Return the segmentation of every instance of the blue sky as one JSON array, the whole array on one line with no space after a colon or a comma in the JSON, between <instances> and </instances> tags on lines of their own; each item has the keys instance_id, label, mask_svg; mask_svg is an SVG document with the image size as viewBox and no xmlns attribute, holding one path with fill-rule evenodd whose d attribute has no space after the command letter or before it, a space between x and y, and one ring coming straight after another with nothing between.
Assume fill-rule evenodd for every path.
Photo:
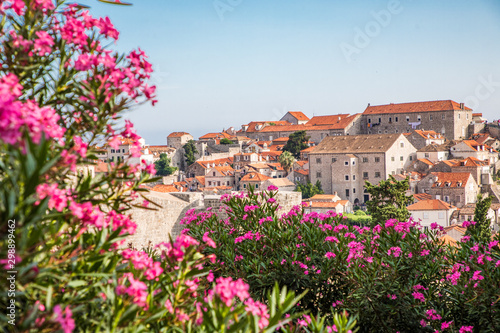
<instances>
[{"instance_id":1,"label":"blue sky","mask_svg":"<svg viewBox=\"0 0 500 333\"><path fill-rule=\"evenodd\" d=\"M241 125L254 120L277 120L288 111L303 111L307 116L363 112L367 105L447 99L465 103L491 120L500 118L500 0L455 0L451 1L419 0L361 1L313 0L128 0L135 5L126 7L103 4L93 0L81 0L90 5L93 16L109 16L121 34L116 47L124 52L139 47L148 54L155 70L153 81L157 88L159 102L155 107L141 106L126 116L134 122L139 133L150 144L166 144L166 136L173 131L186 131L196 137L233 126L239 129Z\"/></svg>"}]
</instances>

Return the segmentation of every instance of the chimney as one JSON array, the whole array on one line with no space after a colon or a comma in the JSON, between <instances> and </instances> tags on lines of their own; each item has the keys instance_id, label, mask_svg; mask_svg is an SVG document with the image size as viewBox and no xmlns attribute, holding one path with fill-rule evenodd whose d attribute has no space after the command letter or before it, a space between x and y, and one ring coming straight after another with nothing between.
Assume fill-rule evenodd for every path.
<instances>
[{"instance_id":1,"label":"chimney","mask_svg":"<svg viewBox=\"0 0 500 333\"><path fill-rule=\"evenodd\" d=\"M370 107L370 103L369 102L367 107Z\"/></svg>"},{"instance_id":2,"label":"chimney","mask_svg":"<svg viewBox=\"0 0 500 333\"><path fill-rule=\"evenodd\" d=\"M460 103L460 109L463 110L464 110L464 103Z\"/></svg>"}]
</instances>

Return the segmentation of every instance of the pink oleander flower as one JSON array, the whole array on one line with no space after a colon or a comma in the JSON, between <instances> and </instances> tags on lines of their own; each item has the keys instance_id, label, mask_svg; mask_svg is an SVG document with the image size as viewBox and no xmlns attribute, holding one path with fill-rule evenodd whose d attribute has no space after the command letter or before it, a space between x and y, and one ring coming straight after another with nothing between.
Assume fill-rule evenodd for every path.
<instances>
[{"instance_id":1,"label":"pink oleander flower","mask_svg":"<svg viewBox=\"0 0 500 333\"><path fill-rule=\"evenodd\" d=\"M207 245L211 247L216 248L216 243L208 236L209 232L205 232L202 239L203 239L203 241L207 243Z\"/></svg>"},{"instance_id":2,"label":"pink oleander flower","mask_svg":"<svg viewBox=\"0 0 500 333\"><path fill-rule=\"evenodd\" d=\"M387 252L388 255L393 255L395 257L399 257L401 255L402 251L400 247L391 247Z\"/></svg>"},{"instance_id":3,"label":"pink oleander flower","mask_svg":"<svg viewBox=\"0 0 500 333\"><path fill-rule=\"evenodd\" d=\"M414 299L419 300L422 302L425 302L426 301L424 295L422 293L418 292L413 292L412 294L414 298Z\"/></svg>"},{"instance_id":4,"label":"pink oleander flower","mask_svg":"<svg viewBox=\"0 0 500 333\"><path fill-rule=\"evenodd\" d=\"M432 230L438 229L439 228L439 224L435 222L433 224L432 222L430 226Z\"/></svg>"},{"instance_id":5,"label":"pink oleander flower","mask_svg":"<svg viewBox=\"0 0 500 333\"><path fill-rule=\"evenodd\" d=\"M277 191L278 189L279 188L273 185L269 185L271 186L268 186L267 190L270 191Z\"/></svg>"},{"instance_id":6,"label":"pink oleander flower","mask_svg":"<svg viewBox=\"0 0 500 333\"><path fill-rule=\"evenodd\" d=\"M441 329L443 330L449 328L453 321L448 321L450 322L443 322L441 325Z\"/></svg>"},{"instance_id":7,"label":"pink oleander flower","mask_svg":"<svg viewBox=\"0 0 500 333\"><path fill-rule=\"evenodd\" d=\"M459 329L459 333L473 332L473 326L463 326Z\"/></svg>"},{"instance_id":8,"label":"pink oleander flower","mask_svg":"<svg viewBox=\"0 0 500 333\"><path fill-rule=\"evenodd\" d=\"M75 323L73 319L72 318L72 312L69 307L69 306L64 309L64 311L62 310L60 305L56 305L53 310L55 317L55 321L59 323L64 333L72 333L75 328Z\"/></svg>"},{"instance_id":9,"label":"pink oleander flower","mask_svg":"<svg viewBox=\"0 0 500 333\"><path fill-rule=\"evenodd\" d=\"M327 252L325 255L325 257L329 258L328 259L336 257L336 254L332 252Z\"/></svg>"},{"instance_id":10,"label":"pink oleander flower","mask_svg":"<svg viewBox=\"0 0 500 333\"><path fill-rule=\"evenodd\" d=\"M146 279L148 280L152 280L158 277L163 273L163 269L161 267L161 263L159 262L153 262L152 266L146 270L145 275Z\"/></svg>"},{"instance_id":11,"label":"pink oleander flower","mask_svg":"<svg viewBox=\"0 0 500 333\"><path fill-rule=\"evenodd\" d=\"M49 55L52 51L51 45L52 46L54 45L54 41L52 37L45 31L38 31L35 33L38 38L35 40L34 44L34 48L38 50L38 54L39 56L43 56L49 53Z\"/></svg>"}]
</instances>

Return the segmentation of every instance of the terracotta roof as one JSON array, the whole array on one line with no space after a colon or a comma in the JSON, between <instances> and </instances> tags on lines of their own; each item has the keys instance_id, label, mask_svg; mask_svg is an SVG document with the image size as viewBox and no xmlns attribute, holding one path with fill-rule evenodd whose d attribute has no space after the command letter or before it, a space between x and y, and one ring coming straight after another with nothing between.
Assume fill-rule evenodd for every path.
<instances>
[{"instance_id":1,"label":"terracotta roof","mask_svg":"<svg viewBox=\"0 0 500 333\"><path fill-rule=\"evenodd\" d=\"M119 138L120 142L119 144L120 146L125 145L135 145L136 141L135 141L130 138L125 138L121 137ZM110 139L105 145L104 147L107 147L111 141Z\"/></svg>"},{"instance_id":2,"label":"terracotta roof","mask_svg":"<svg viewBox=\"0 0 500 333\"><path fill-rule=\"evenodd\" d=\"M280 163L267 163L268 166L275 170L280 171L284 171L284 170Z\"/></svg>"},{"instance_id":3,"label":"terracotta roof","mask_svg":"<svg viewBox=\"0 0 500 333\"><path fill-rule=\"evenodd\" d=\"M313 126L322 125L330 125L338 123L343 119L344 119L351 116L348 114L336 114L338 115L333 115L315 116L308 121L307 125L315 125Z\"/></svg>"},{"instance_id":4,"label":"terracotta roof","mask_svg":"<svg viewBox=\"0 0 500 333\"><path fill-rule=\"evenodd\" d=\"M439 238L439 242L443 244L444 245L448 245L456 247L458 243L457 242L455 239L450 236L446 234L445 235Z\"/></svg>"},{"instance_id":5,"label":"terracotta roof","mask_svg":"<svg viewBox=\"0 0 500 333\"><path fill-rule=\"evenodd\" d=\"M414 132L422 137L426 139L430 138L431 139L444 139L444 138L441 134L431 130L415 130Z\"/></svg>"},{"instance_id":6,"label":"terracotta roof","mask_svg":"<svg viewBox=\"0 0 500 333\"><path fill-rule=\"evenodd\" d=\"M452 167L455 166L457 166L459 164L459 160L455 159L450 159L452 160L445 160L441 161L441 162L446 164Z\"/></svg>"},{"instance_id":7,"label":"terracotta roof","mask_svg":"<svg viewBox=\"0 0 500 333\"><path fill-rule=\"evenodd\" d=\"M465 234L466 230L467 229L461 226L463 225L459 224L455 224L447 227L444 227L444 232L447 233L452 230L458 231L459 233L464 234Z\"/></svg>"},{"instance_id":8,"label":"terracotta roof","mask_svg":"<svg viewBox=\"0 0 500 333\"><path fill-rule=\"evenodd\" d=\"M212 168L213 165L220 166L229 165L233 163L233 157L228 157L230 158L225 158L212 160L206 161L198 161L194 162L200 164L203 168L207 168L209 163L210 164Z\"/></svg>"},{"instance_id":9,"label":"terracotta roof","mask_svg":"<svg viewBox=\"0 0 500 333\"><path fill-rule=\"evenodd\" d=\"M268 169L270 168L267 164L263 163L251 163L253 164L248 164L247 167L250 167L256 169Z\"/></svg>"},{"instance_id":10,"label":"terracotta roof","mask_svg":"<svg viewBox=\"0 0 500 333\"><path fill-rule=\"evenodd\" d=\"M292 125L290 122L286 121L254 121L242 126L242 127L247 126L248 126L247 130L245 131L241 130L237 132L257 132L260 131L255 128L258 126L263 126L264 128L268 126L279 126ZM270 124L274 124L275 125L270 125Z\"/></svg>"},{"instance_id":11,"label":"terracotta roof","mask_svg":"<svg viewBox=\"0 0 500 333\"><path fill-rule=\"evenodd\" d=\"M310 201L325 200L334 201L332 200L337 199L337 202L340 197L338 195L332 194L317 194L315 195L309 199Z\"/></svg>"},{"instance_id":12,"label":"terracotta roof","mask_svg":"<svg viewBox=\"0 0 500 333\"><path fill-rule=\"evenodd\" d=\"M152 189L152 191L165 193L174 192L179 192L179 191L176 186L172 185L155 185Z\"/></svg>"},{"instance_id":13,"label":"terracotta roof","mask_svg":"<svg viewBox=\"0 0 500 333\"><path fill-rule=\"evenodd\" d=\"M209 169L214 169L216 170L220 173L225 176L229 176L234 175L235 170L230 166L214 166L216 167L212 167ZM204 176L207 177L208 175Z\"/></svg>"},{"instance_id":14,"label":"terracotta roof","mask_svg":"<svg viewBox=\"0 0 500 333\"><path fill-rule=\"evenodd\" d=\"M158 155L162 153L170 153L175 152L176 149L165 145L159 145L157 146L149 146L147 147L151 154L156 155Z\"/></svg>"},{"instance_id":15,"label":"terracotta roof","mask_svg":"<svg viewBox=\"0 0 500 333\"><path fill-rule=\"evenodd\" d=\"M451 173L445 172L431 172L431 174L437 176L437 182L433 183L432 187L465 187L471 175L470 173L460 172L455 172Z\"/></svg>"},{"instance_id":16,"label":"terracotta roof","mask_svg":"<svg viewBox=\"0 0 500 333\"><path fill-rule=\"evenodd\" d=\"M417 201L427 200L431 200L432 198L433 197L429 194L425 193L421 193L417 194L413 194L414 199Z\"/></svg>"},{"instance_id":17,"label":"terracotta roof","mask_svg":"<svg viewBox=\"0 0 500 333\"><path fill-rule=\"evenodd\" d=\"M467 204L463 207L460 210L459 215L474 215L475 211L476 205L475 203L470 203L468 204Z\"/></svg>"},{"instance_id":18,"label":"terracotta roof","mask_svg":"<svg viewBox=\"0 0 500 333\"><path fill-rule=\"evenodd\" d=\"M341 206L343 207L350 201L346 200L338 200L340 201L332 202L324 202L312 201L306 202L308 207L315 208L336 208L337 206Z\"/></svg>"},{"instance_id":19,"label":"terracotta roof","mask_svg":"<svg viewBox=\"0 0 500 333\"><path fill-rule=\"evenodd\" d=\"M351 116L347 115L339 120L338 121L338 116L323 116L326 117L336 117L334 122L328 118L324 122L328 124L322 124L320 119L317 124L314 119L315 117L305 124L300 124L296 125L292 124L276 124L276 126L266 126L258 130L254 130L254 132L268 133L269 132L293 132L303 130L309 131L332 130L337 130L344 129L356 119L360 114L356 114ZM311 121L315 121L312 124Z\"/></svg>"},{"instance_id":20,"label":"terracotta roof","mask_svg":"<svg viewBox=\"0 0 500 333\"><path fill-rule=\"evenodd\" d=\"M490 133L474 133L471 137L470 139L475 141L480 144L484 144L485 142L491 138L489 134Z\"/></svg>"},{"instance_id":21,"label":"terracotta roof","mask_svg":"<svg viewBox=\"0 0 500 333\"><path fill-rule=\"evenodd\" d=\"M455 102L451 100L441 100L439 101L433 101L419 102L392 104L373 106L368 106L362 114L368 115L372 114L407 113L442 111L461 110L460 104ZM473 109L464 106L464 109L469 111Z\"/></svg>"},{"instance_id":22,"label":"terracotta roof","mask_svg":"<svg viewBox=\"0 0 500 333\"><path fill-rule=\"evenodd\" d=\"M297 111L289 111L288 113L298 120L300 121L303 120L309 120L309 119L303 112Z\"/></svg>"},{"instance_id":23,"label":"terracotta roof","mask_svg":"<svg viewBox=\"0 0 500 333\"><path fill-rule=\"evenodd\" d=\"M195 176L195 178L198 182L200 184L204 186L205 186L205 176Z\"/></svg>"},{"instance_id":24,"label":"terracotta roof","mask_svg":"<svg viewBox=\"0 0 500 333\"><path fill-rule=\"evenodd\" d=\"M453 167L460 167L467 166L465 167L476 166L474 167L481 166L485 166L489 165L489 160L480 160L474 157L466 157L468 158L458 161L455 165L454 163Z\"/></svg>"},{"instance_id":25,"label":"terracotta roof","mask_svg":"<svg viewBox=\"0 0 500 333\"><path fill-rule=\"evenodd\" d=\"M309 162L306 160L298 160L300 161L295 161L295 163L296 163L301 167L302 167Z\"/></svg>"},{"instance_id":26,"label":"terracotta roof","mask_svg":"<svg viewBox=\"0 0 500 333\"><path fill-rule=\"evenodd\" d=\"M109 171L109 167L110 167L109 163L104 163L106 162L97 161L99 162L95 165L94 172L97 173L104 173Z\"/></svg>"},{"instance_id":27,"label":"terracotta roof","mask_svg":"<svg viewBox=\"0 0 500 333\"><path fill-rule=\"evenodd\" d=\"M393 146L397 140L403 137L402 134L378 134L374 135L364 135L342 136L329 136L324 138L318 146L317 145L310 154L334 153L360 153L381 152L385 152L389 150L389 148Z\"/></svg>"},{"instance_id":28,"label":"terracotta roof","mask_svg":"<svg viewBox=\"0 0 500 333\"><path fill-rule=\"evenodd\" d=\"M437 199L432 199L430 200L421 200L407 207L407 209L411 211L412 209L413 211L420 210L449 210L457 207L455 207L441 200Z\"/></svg>"},{"instance_id":29,"label":"terracotta roof","mask_svg":"<svg viewBox=\"0 0 500 333\"><path fill-rule=\"evenodd\" d=\"M289 137L280 137L272 140L273 144L276 142L283 143L287 142L289 139Z\"/></svg>"},{"instance_id":30,"label":"terracotta roof","mask_svg":"<svg viewBox=\"0 0 500 333\"><path fill-rule=\"evenodd\" d=\"M268 180L268 182L278 187L293 186L295 186L295 184L288 179L286 178L272 178Z\"/></svg>"},{"instance_id":31,"label":"terracotta roof","mask_svg":"<svg viewBox=\"0 0 500 333\"><path fill-rule=\"evenodd\" d=\"M316 146L313 146L309 147L300 151L302 153L306 152L310 152L314 150L315 147L316 149Z\"/></svg>"},{"instance_id":32,"label":"terracotta roof","mask_svg":"<svg viewBox=\"0 0 500 333\"><path fill-rule=\"evenodd\" d=\"M305 176L308 176L309 174L309 170L305 170L297 169L293 171L300 174L301 174Z\"/></svg>"},{"instance_id":33,"label":"terracotta roof","mask_svg":"<svg viewBox=\"0 0 500 333\"><path fill-rule=\"evenodd\" d=\"M190 135L189 133L185 132L173 132L166 137L180 137L184 135Z\"/></svg>"},{"instance_id":34,"label":"terracotta roof","mask_svg":"<svg viewBox=\"0 0 500 333\"><path fill-rule=\"evenodd\" d=\"M434 166L434 163L432 162L426 158L421 158L416 160L419 161L428 165L433 166Z\"/></svg>"},{"instance_id":35,"label":"terracotta roof","mask_svg":"<svg viewBox=\"0 0 500 333\"><path fill-rule=\"evenodd\" d=\"M240 182L261 182L272 178L256 172L251 172L247 174L242 178L241 178Z\"/></svg>"},{"instance_id":36,"label":"terracotta roof","mask_svg":"<svg viewBox=\"0 0 500 333\"><path fill-rule=\"evenodd\" d=\"M200 140L205 139L214 139L218 140L226 138L226 139L230 139L231 137L229 134L225 133L207 133L199 138Z\"/></svg>"}]
</instances>

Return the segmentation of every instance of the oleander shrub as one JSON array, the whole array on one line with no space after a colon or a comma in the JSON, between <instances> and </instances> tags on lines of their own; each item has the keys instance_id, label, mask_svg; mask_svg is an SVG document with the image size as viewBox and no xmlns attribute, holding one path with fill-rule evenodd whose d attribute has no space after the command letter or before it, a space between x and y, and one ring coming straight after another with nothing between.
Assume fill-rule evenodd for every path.
<instances>
[{"instance_id":1,"label":"oleander shrub","mask_svg":"<svg viewBox=\"0 0 500 333\"><path fill-rule=\"evenodd\" d=\"M457 245L447 245L441 240L442 230L436 223L427 231L414 220L405 221L389 220L372 228L349 225L343 216L333 212L304 214L302 207L298 206L280 216L276 199L276 189L271 187L266 191L224 195L221 200L224 204L219 211L188 212L182 222L186 226L182 233L200 240L209 237L219 244L217 248L204 248L204 254L217 256L217 261L206 266L216 276L230 276L244 279L250 286L250 294L256 299L262 299L266 292L275 282L297 293L310 290L294 309L298 311L307 310L328 317L332 307L338 311L345 311L357 316L361 332L495 332L500 330L500 254L498 245L499 237L483 244L475 235L466 236Z\"/></svg>"},{"instance_id":2,"label":"oleander shrub","mask_svg":"<svg viewBox=\"0 0 500 333\"><path fill-rule=\"evenodd\" d=\"M353 328L355 321L343 314L331 325L327 325L322 317L298 317L306 314L291 310L303 295L274 285L269 287L265 297L255 301L249 294L249 286L243 279L226 276L213 276L205 266L217 257L199 252L216 244L208 237L199 242L187 234L145 250L125 248L126 237L135 232L136 225L130 218L130 208L150 209L142 185L155 180L153 165L131 163L140 155L139 137L129 121L120 121L125 111L140 103L154 102L154 88L147 84L152 68L141 50L123 54L110 49L119 34L107 18L96 19L80 6L59 0L11 0L0 2L0 172L0 254L2 269L0 300L3 309L0 315L0 330L15 332L273 332L277 329L287 332L298 331L316 332L347 331ZM116 148L122 137L132 142L131 158L119 164L111 164L107 173L96 177L89 171L96 160L94 145L106 143Z\"/></svg>"}]
</instances>

